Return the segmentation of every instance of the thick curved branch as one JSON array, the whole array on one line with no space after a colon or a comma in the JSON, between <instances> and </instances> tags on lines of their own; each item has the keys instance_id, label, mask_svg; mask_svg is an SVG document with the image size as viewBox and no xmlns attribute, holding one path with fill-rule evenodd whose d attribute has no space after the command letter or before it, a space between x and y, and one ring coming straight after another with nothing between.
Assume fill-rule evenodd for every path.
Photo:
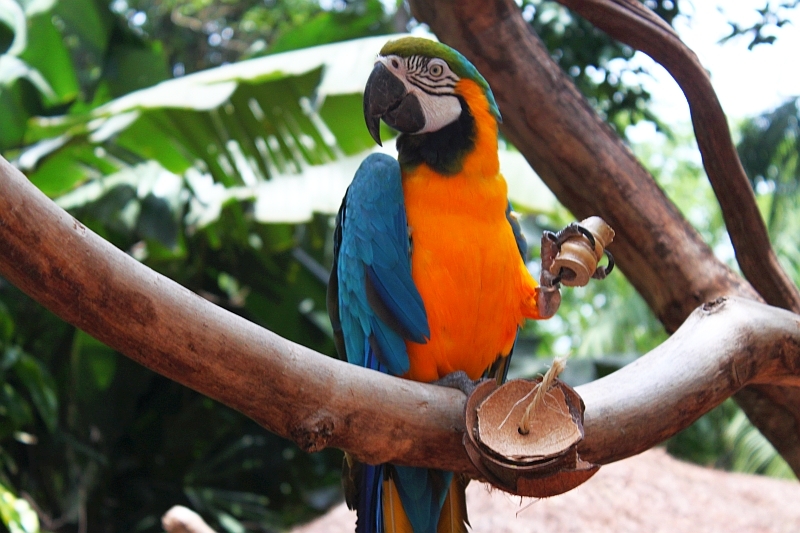
<instances>
[{"instance_id":1,"label":"thick curved branch","mask_svg":"<svg viewBox=\"0 0 800 533\"><path fill-rule=\"evenodd\" d=\"M800 293L780 265L770 243L768 232L755 200L754 195L733 143L724 112L713 88L708 74L695 55L680 39L673 29L642 3L630 0L558 0L616 39L647 54L666 69L679 85L689 104L695 133L706 171L719 202L726 226L736 253L737 260L745 276L767 303L800 313Z\"/></svg>"},{"instance_id":2,"label":"thick curved branch","mask_svg":"<svg viewBox=\"0 0 800 533\"><path fill-rule=\"evenodd\" d=\"M502 129L556 196L579 219L598 214L617 231L611 250L619 266L669 332L675 330L698 305L726 294L761 299L749 284L721 263L611 128L605 124L554 61L540 39L530 29L513 0L440 0L429 2L409 0L415 18L427 23L442 41L462 51L490 82L504 118ZM749 388L736 396L737 402L798 474L800 470L800 390L766 386Z\"/></svg>"},{"instance_id":3,"label":"thick curved branch","mask_svg":"<svg viewBox=\"0 0 800 533\"><path fill-rule=\"evenodd\" d=\"M355 451L360 458L373 461L401 458L409 462L422 462L438 455L441 447L456 449L461 441L463 394L454 390L446 390L397 379L335 360L282 338L207 301L128 256L92 232L41 193L17 170L0 156L0 275L52 312L144 366L238 410L273 432L296 441L307 452L330 446ZM447 467L451 459L444 455L438 462Z\"/></svg>"},{"instance_id":4,"label":"thick curved branch","mask_svg":"<svg viewBox=\"0 0 800 533\"><path fill-rule=\"evenodd\" d=\"M642 451L672 436L676 427L686 427L711 405L715 406L746 385L778 385L788 388L800 387L800 339L794 332L800 331L800 319L797 315L751 301L731 298L705 304L696 310L678 330L662 345L610 376L577 388L586 404L586 439L581 449L587 459L593 457L604 463L615 461ZM625 438L635 443L617 448Z\"/></svg>"},{"instance_id":5,"label":"thick curved branch","mask_svg":"<svg viewBox=\"0 0 800 533\"><path fill-rule=\"evenodd\" d=\"M462 446L464 397L459 391L394 378L329 358L284 339L218 307L142 265L94 234L40 193L22 174L0 157L0 274L54 313L149 368L239 410L273 432L293 440L309 452L332 446L347 450L366 461L420 465L476 474ZM794 314L751 301L734 299L698 309L667 342L635 363L597 382L578 388L587 405L582 458L605 464L638 453L670 436L747 384L772 383L795 390L800 384L800 323Z\"/></svg>"}]
</instances>

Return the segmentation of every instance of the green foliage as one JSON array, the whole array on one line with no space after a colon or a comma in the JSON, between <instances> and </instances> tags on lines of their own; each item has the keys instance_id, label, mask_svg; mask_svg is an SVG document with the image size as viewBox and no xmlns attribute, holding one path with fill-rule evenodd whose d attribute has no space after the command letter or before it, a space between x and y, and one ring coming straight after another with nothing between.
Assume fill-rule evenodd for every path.
<instances>
[{"instance_id":1,"label":"green foliage","mask_svg":"<svg viewBox=\"0 0 800 533\"><path fill-rule=\"evenodd\" d=\"M137 47L141 37L123 27L107 12L92 12L93 2L75 4L71 20L57 15L60 4L49 5L47 15L70 54L53 55L53 61L67 62L75 79L67 114L33 119L21 114L21 140L29 145L15 150L19 137L4 146L37 186L98 234L193 291L284 336L326 353L333 353L328 324L321 324L326 272L317 272L328 255L329 218L314 215L307 191L329 186L331 168L351 177L358 162L347 156L368 147L369 134L348 117L361 115L360 88L324 73L336 73L336 61L351 54L346 48L269 57L163 83L135 74L148 63L147 52L160 53L158 44ZM309 456L240 415L130 362L94 339L58 320L5 283L0 286L0 326L4 384L0 392L0 483L26 491L43 511L44 529L103 524L108 531L153 531L169 505L184 504L199 511L220 530L236 531L285 527L330 505L338 495L340 456L335 450ZM22 521L18 514L2 514L10 529ZM115 56L98 71L93 65L98 56ZM322 162L330 165L326 174L308 171ZM41 115L64 108L40 107L32 110ZM340 195L347 180L338 180L332 196ZM373 57L359 52L368 73ZM9 491L8 509L21 506Z\"/></svg>"},{"instance_id":2,"label":"green foliage","mask_svg":"<svg viewBox=\"0 0 800 533\"><path fill-rule=\"evenodd\" d=\"M0 518L10 533L37 533L40 531L39 526L39 521L36 513L25 499L19 498L4 486L0 483Z\"/></svg>"},{"instance_id":3,"label":"green foliage","mask_svg":"<svg viewBox=\"0 0 800 533\"><path fill-rule=\"evenodd\" d=\"M731 469L736 471L760 474L787 479L797 479L794 473L786 462L775 450L769 442L749 421L742 411L738 410L733 416L724 431L724 435L732 450Z\"/></svg>"},{"instance_id":4,"label":"green foliage","mask_svg":"<svg viewBox=\"0 0 800 533\"><path fill-rule=\"evenodd\" d=\"M153 84L167 77L166 65L158 44L147 42L123 28L120 20L113 16L104 0L89 0L22 2L18 0L3 0L0 4L0 83L0 115L3 119L3 126L0 130L0 151L6 152L31 141L29 131L31 117L59 114L70 108L79 111L130 91Z\"/></svg>"},{"instance_id":5,"label":"green foliage","mask_svg":"<svg viewBox=\"0 0 800 533\"><path fill-rule=\"evenodd\" d=\"M777 38L773 32L791 22L787 17L789 11L800 6L800 0L788 0L781 2L773 2L769 0L765 0L764 7L756 9L759 19L747 26L734 21L729 21L731 32L719 42L723 43L737 37L746 36L751 39L747 49L751 50L761 44L773 44Z\"/></svg>"},{"instance_id":6,"label":"green foliage","mask_svg":"<svg viewBox=\"0 0 800 533\"><path fill-rule=\"evenodd\" d=\"M788 479L796 479L795 475L784 459L779 455L771 444L749 421L744 413L732 399L728 399L720 406L703 416L691 426L667 442L667 451L676 456L703 465L723 469Z\"/></svg>"},{"instance_id":7,"label":"green foliage","mask_svg":"<svg viewBox=\"0 0 800 533\"><path fill-rule=\"evenodd\" d=\"M552 56L565 72L569 74L579 89L589 100L601 116L622 135L627 126L643 120L654 122L661 128L666 128L647 108L650 96L637 79L646 72L639 68L631 68L628 64L634 53L633 49L614 40L582 18L555 2L548 0L525 0L522 4L523 16L544 42ZM677 0L650 0L644 3L670 24L679 11Z\"/></svg>"},{"instance_id":8,"label":"green foliage","mask_svg":"<svg viewBox=\"0 0 800 533\"><path fill-rule=\"evenodd\" d=\"M127 179L134 188L143 182L157 182L166 171L187 179L187 193L201 198L211 193L202 182L207 176L224 187L231 196L262 198L280 185L266 183L276 175L297 175L311 165L330 163L371 146L371 137L357 118L362 115L360 90L345 79L336 78L341 58L359 58L354 67L369 72L373 56L363 50L379 50L382 39L370 41L350 42L255 59L171 80L128 94L85 113L31 120L27 140L33 144L20 152L17 163L26 170L31 181L49 195L59 196L84 184L94 185L99 178L108 177L112 182ZM290 205L309 201L307 195L284 202ZM306 179L327 180L326 176L318 174ZM343 162L349 173L352 163ZM148 161L158 164L136 165ZM311 189L320 186L309 182Z\"/></svg>"},{"instance_id":9,"label":"green foliage","mask_svg":"<svg viewBox=\"0 0 800 533\"><path fill-rule=\"evenodd\" d=\"M741 138L738 145L738 151L743 165L756 191L769 205L766 220L770 235L774 240L784 234L793 224L792 215L796 210L800 189L800 127L798 123L800 116L797 98L792 98L774 110L744 122L740 129Z\"/></svg>"},{"instance_id":10,"label":"green foliage","mask_svg":"<svg viewBox=\"0 0 800 533\"><path fill-rule=\"evenodd\" d=\"M757 199L769 231L770 237L779 260L795 284L800 285L800 253L797 246L797 235L800 230L800 147L800 100L795 96L773 110L747 120L740 127L740 138L737 148L744 168L753 185Z\"/></svg>"},{"instance_id":11,"label":"green foliage","mask_svg":"<svg viewBox=\"0 0 800 533\"><path fill-rule=\"evenodd\" d=\"M280 1L276 0L214 1L204 0L119 0L111 3L112 9L126 18L130 27L148 38L162 43L174 74L181 75L268 53L275 53L373 35L391 33L392 21L379 0L349 0L321 2L309 0Z\"/></svg>"}]
</instances>

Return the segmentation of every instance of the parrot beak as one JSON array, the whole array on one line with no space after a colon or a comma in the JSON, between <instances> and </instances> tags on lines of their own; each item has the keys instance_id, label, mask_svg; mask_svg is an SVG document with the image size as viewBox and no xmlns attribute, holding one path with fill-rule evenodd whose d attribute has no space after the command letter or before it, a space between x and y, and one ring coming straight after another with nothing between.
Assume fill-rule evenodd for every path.
<instances>
[{"instance_id":1,"label":"parrot beak","mask_svg":"<svg viewBox=\"0 0 800 533\"><path fill-rule=\"evenodd\" d=\"M408 93L403 82L399 79L381 62L377 62L367 82L364 94L363 107L366 124L371 136L382 147L380 136L380 120L382 119L391 127L405 133L415 133L423 129L425 125L425 118L418 100L415 95Z\"/></svg>"}]
</instances>

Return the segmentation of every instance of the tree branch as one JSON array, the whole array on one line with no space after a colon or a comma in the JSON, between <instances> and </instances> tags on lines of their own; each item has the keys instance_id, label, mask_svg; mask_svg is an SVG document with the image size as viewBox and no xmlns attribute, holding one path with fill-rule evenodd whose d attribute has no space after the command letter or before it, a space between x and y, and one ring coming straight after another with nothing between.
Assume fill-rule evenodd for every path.
<instances>
[{"instance_id":1,"label":"tree branch","mask_svg":"<svg viewBox=\"0 0 800 533\"><path fill-rule=\"evenodd\" d=\"M462 446L464 395L455 390L399 379L334 360L284 339L214 305L142 265L93 233L39 192L23 175L0 157L0 274L48 309L141 364L246 414L269 430L293 440L309 452L332 446L350 451L362 460L434 467L477 475ZM747 300L733 299L701 308L662 346L617 373L577 389L586 402L586 437L580 448L583 459L606 464L645 450L678 431L746 384L773 383L796 390L800 383L800 326L795 314Z\"/></svg>"},{"instance_id":2,"label":"tree branch","mask_svg":"<svg viewBox=\"0 0 800 533\"><path fill-rule=\"evenodd\" d=\"M679 85L689 103L694 129L706 172L719 202L726 226L736 253L737 260L745 276L767 303L800 313L800 293L780 265L772 248L766 227L755 200L754 193L736 152L722 107L711 84L709 76L694 53L680 39L673 29L651 10L641 3L630 0L558 0L612 37L647 54L666 69Z\"/></svg>"},{"instance_id":3,"label":"tree branch","mask_svg":"<svg viewBox=\"0 0 800 533\"><path fill-rule=\"evenodd\" d=\"M216 533L197 513L183 506L172 506L162 517L162 526L166 533Z\"/></svg>"},{"instance_id":4,"label":"tree branch","mask_svg":"<svg viewBox=\"0 0 800 533\"><path fill-rule=\"evenodd\" d=\"M61 318L150 369L240 411L274 433L295 440L304 450L312 452L330 446L355 451L360 458L373 462L404 457L407 462L420 462L438 455L439 447L460 448L464 398L462 393L393 378L335 360L287 340L217 306L134 260L91 231L45 196L8 162L0 157L0 275ZM449 457L441 457L441 466L451 466Z\"/></svg>"}]
</instances>

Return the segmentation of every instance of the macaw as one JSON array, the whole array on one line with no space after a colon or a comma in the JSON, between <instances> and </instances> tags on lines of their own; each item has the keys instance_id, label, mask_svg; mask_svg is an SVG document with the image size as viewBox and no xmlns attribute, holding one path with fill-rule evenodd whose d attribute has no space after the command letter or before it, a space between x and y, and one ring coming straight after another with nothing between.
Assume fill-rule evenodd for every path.
<instances>
[{"instance_id":1,"label":"macaw","mask_svg":"<svg viewBox=\"0 0 800 533\"><path fill-rule=\"evenodd\" d=\"M363 161L346 193L336 219L334 238L334 263L329 284L328 306L339 354L350 363L413 380L433 383L457 374L474 381L488 374L503 382L518 330L526 318L538 319L552 316L559 304L558 279L543 270L541 286L532 277L525 266L526 245L507 198L507 185L499 171L498 138L499 109L488 83L462 54L443 44L420 38L407 37L389 42L381 50L364 91L364 115L370 135L380 144L380 119L398 131L398 158L373 153ZM449 472L405 466L361 464L345 455L344 480L348 505L358 511L357 533L401 533L465 532L468 523L464 492L466 480Z\"/></svg>"}]
</instances>

